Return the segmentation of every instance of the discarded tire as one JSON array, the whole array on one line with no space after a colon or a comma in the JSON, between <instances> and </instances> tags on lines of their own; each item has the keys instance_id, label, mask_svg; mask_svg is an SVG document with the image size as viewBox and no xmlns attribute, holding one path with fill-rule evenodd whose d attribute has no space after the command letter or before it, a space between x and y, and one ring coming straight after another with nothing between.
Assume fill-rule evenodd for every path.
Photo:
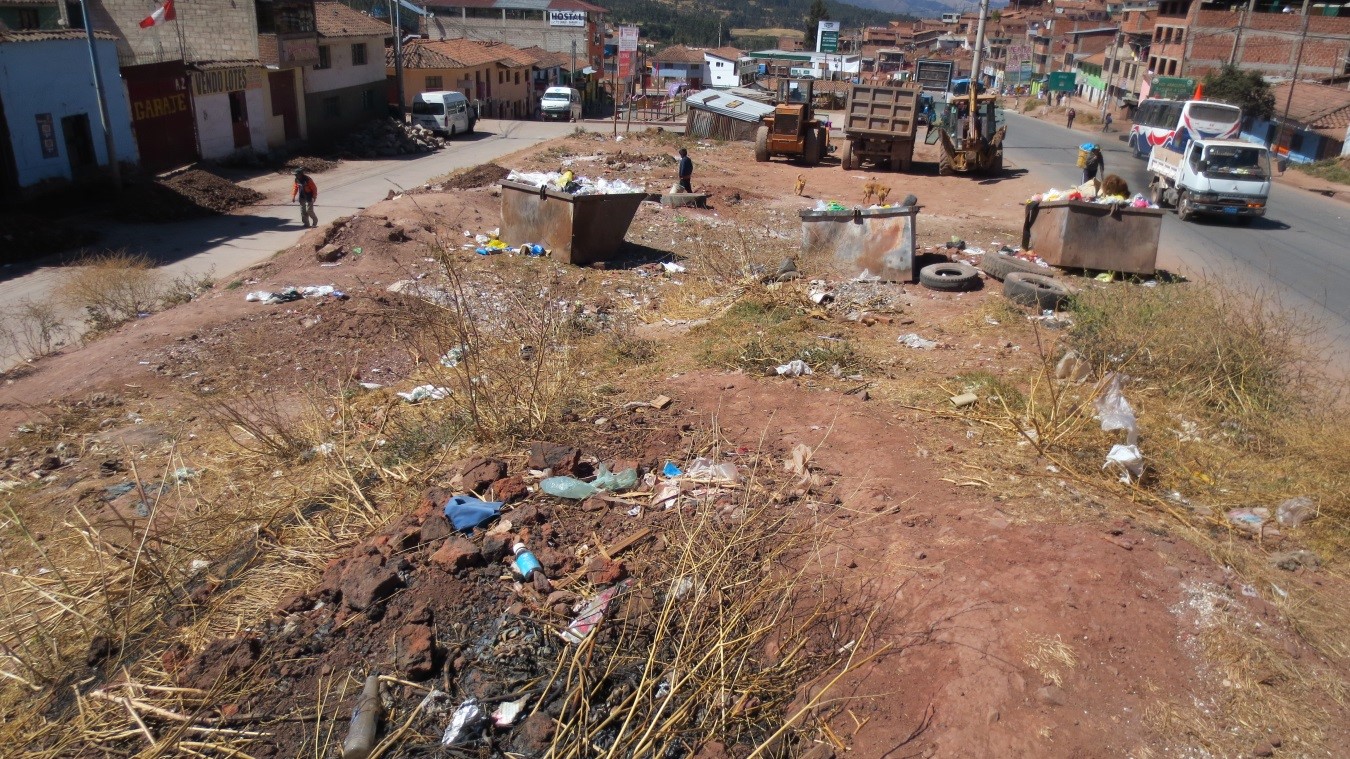
<instances>
[{"instance_id":1,"label":"discarded tire","mask_svg":"<svg viewBox=\"0 0 1350 759\"><path fill-rule=\"evenodd\" d=\"M930 289L941 291L959 291L968 289L976 285L979 281L979 273L975 268L963 263L940 263L923 267L920 271L919 278L920 284Z\"/></svg>"},{"instance_id":2,"label":"discarded tire","mask_svg":"<svg viewBox=\"0 0 1350 759\"><path fill-rule=\"evenodd\" d=\"M1035 307L1039 310L1057 310L1066 304L1072 295L1066 286L1048 276L1023 272L1011 272L1004 281L1003 290L1005 297L1018 304Z\"/></svg>"},{"instance_id":3,"label":"discarded tire","mask_svg":"<svg viewBox=\"0 0 1350 759\"><path fill-rule=\"evenodd\" d=\"M999 253L991 253L982 257L979 267L984 273L993 278L1002 281L1011 273L1016 272L1031 273L1048 275L1048 271L1036 264L1025 260Z\"/></svg>"}]
</instances>

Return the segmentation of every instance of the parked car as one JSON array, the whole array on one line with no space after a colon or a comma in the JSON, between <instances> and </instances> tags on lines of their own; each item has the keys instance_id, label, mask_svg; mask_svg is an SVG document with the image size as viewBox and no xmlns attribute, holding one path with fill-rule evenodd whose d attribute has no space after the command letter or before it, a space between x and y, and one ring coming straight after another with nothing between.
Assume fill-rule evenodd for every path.
<instances>
[{"instance_id":1,"label":"parked car","mask_svg":"<svg viewBox=\"0 0 1350 759\"><path fill-rule=\"evenodd\" d=\"M470 133L474 131L476 117L466 96L460 92L450 91L421 92L412 99L412 123L442 135L451 136Z\"/></svg>"},{"instance_id":2,"label":"parked car","mask_svg":"<svg viewBox=\"0 0 1350 759\"><path fill-rule=\"evenodd\" d=\"M543 94L540 101L540 109L541 117L545 120L553 119L571 121L579 121L582 116L581 96L577 89L566 87L550 87Z\"/></svg>"}]
</instances>

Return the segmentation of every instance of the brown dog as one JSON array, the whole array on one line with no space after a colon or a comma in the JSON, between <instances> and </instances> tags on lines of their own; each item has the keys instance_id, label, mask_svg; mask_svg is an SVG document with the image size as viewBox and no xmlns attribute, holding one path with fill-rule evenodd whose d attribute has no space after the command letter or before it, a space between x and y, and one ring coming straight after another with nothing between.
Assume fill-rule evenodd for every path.
<instances>
[{"instance_id":1,"label":"brown dog","mask_svg":"<svg viewBox=\"0 0 1350 759\"><path fill-rule=\"evenodd\" d=\"M884 205L891 189L889 186L879 186L877 189L877 203L880 205Z\"/></svg>"},{"instance_id":2,"label":"brown dog","mask_svg":"<svg viewBox=\"0 0 1350 759\"><path fill-rule=\"evenodd\" d=\"M868 182L864 184L863 189L864 193L863 198L863 205L869 204L870 200L877 195L877 194L881 186L876 182L875 178L871 178Z\"/></svg>"},{"instance_id":3,"label":"brown dog","mask_svg":"<svg viewBox=\"0 0 1350 759\"><path fill-rule=\"evenodd\" d=\"M795 187L795 194L800 197L803 193L806 185L806 181L803 174L799 174L796 180Z\"/></svg>"}]
</instances>

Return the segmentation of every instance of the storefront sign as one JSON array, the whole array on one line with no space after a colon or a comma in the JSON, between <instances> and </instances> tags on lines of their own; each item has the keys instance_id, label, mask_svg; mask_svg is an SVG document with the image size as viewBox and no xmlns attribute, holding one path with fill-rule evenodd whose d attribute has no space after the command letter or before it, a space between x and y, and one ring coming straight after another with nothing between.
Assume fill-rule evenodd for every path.
<instances>
[{"instance_id":1,"label":"storefront sign","mask_svg":"<svg viewBox=\"0 0 1350 759\"><path fill-rule=\"evenodd\" d=\"M195 72L191 74L193 93L198 96L243 90L248 88L250 84L247 67L234 68Z\"/></svg>"},{"instance_id":2,"label":"storefront sign","mask_svg":"<svg viewBox=\"0 0 1350 759\"><path fill-rule=\"evenodd\" d=\"M56 138L52 114L48 113L35 115L44 160L59 157L59 151Z\"/></svg>"},{"instance_id":3,"label":"storefront sign","mask_svg":"<svg viewBox=\"0 0 1350 759\"><path fill-rule=\"evenodd\" d=\"M550 26L580 27L586 27L586 11L581 11L562 10L560 11L549 11L549 22Z\"/></svg>"},{"instance_id":4,"label":"storefront sign","mask_svg":"<svg viewBox=\"0 0 1350 759\"><path fill-rule=\"evenodd\" d=\"M188 111L189 107L186 93L168 95L148 98L141 100L134 100L130 103L131 107L133 120L138 122L172 115Z\"/></svg>"}]
</instances>

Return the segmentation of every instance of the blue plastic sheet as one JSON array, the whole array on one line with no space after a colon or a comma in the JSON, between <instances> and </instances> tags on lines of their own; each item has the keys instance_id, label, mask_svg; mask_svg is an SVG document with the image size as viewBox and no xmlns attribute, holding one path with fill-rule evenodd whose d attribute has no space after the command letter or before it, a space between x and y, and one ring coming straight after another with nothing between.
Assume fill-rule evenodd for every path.
<instances>
[{"instance_id":1,"label":"blue plastic sheet","mask_svg":"<svg viewBox=\"0 0 1350 759\"><path fill-rule=\"evenodd\" d=\"M456 530L470 531L498 516L503 505L503 502L485 502L469 494L451 497L444 507L445 514Z\"/></svg>"}]
</instances>

